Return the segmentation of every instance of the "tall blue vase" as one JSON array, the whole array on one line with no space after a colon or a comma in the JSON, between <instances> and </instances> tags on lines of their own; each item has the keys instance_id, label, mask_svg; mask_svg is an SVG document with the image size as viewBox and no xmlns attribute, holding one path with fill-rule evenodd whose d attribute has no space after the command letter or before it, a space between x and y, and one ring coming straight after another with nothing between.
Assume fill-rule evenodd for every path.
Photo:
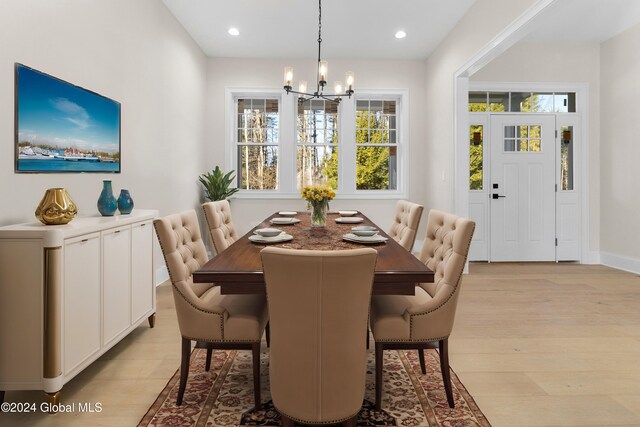
<instances>
[{"instance_id":1,"label":"tall blue vase","mask_svg":"<svg viewBox=\"0 0 640 427\"><path fill-rule=\"evenodd\" d=\"M117 209L117 203L116 199L113 194L110 180L103 180L103 188L99 198L97 202L97 207L102 216L113 216Z\"/></svg>"},{"instance_id":2,"label":"tall blue vase","mask_svg":"<svg viewBox=\"0 0 640 427\"><path fill-rule=\"evenodd\" d=\"M134 207L134 202L128 190L122 189L118 198L117 203L118 209L121 214L130 214Z\"/></svg>"}]
</instances>

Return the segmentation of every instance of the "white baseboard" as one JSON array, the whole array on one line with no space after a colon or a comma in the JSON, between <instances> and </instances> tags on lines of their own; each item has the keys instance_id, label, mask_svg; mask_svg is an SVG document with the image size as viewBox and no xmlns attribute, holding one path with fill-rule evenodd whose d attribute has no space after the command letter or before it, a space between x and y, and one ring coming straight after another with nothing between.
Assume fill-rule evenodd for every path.
<instances>
[{"instance_id":1,"label":"white baseboard","mask_svg":"<svg viewBox=\"0 0 640 427\"><path fill-rule=\"evenodd\" d=\"M156 269L155 274L155 285L158 286L163 283L169 279L168 269L164 265Z\"/></svg>"},{"instance_id":2,"label":"white baseboard","mask_svg":"<svg viewBox=\"0 0 640 427\"><path fill-rule=\"evenodd\" d=\"M605 252L600 252L600 263L606 266L633 273L640 274L640 259L633 258L614 254Z\"/></svg>"},{"instance_id":3,"label":"white baseboard","mask_svg":"<svg viewBox=\"0 0 640 427\"><path fill-rule=\"evenodd\" d=\"M601 260L601 256L600 252L596 251L588 251L587 254L587 259L582 262L583 264L598 265L602 264Z\"/></svg>"}]
</instances>

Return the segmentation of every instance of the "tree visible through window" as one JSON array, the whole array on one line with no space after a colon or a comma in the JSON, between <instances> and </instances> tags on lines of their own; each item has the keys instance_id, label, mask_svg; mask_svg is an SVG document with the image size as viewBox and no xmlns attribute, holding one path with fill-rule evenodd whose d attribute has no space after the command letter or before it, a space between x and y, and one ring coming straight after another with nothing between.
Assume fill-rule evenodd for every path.
<instances>
[{"instance_id":1,"label":"tree visible through window","mask_svg":"<svg viewBox=\"0 0 640 427\"><path fill-rule=\"evenodd\" d=\"M279 110L278 99L237 99L237 166L238 188L251 190L258 189L278 189L278 150L279 128Z\"/></svg>"},{"instance_id":2,"label":"tree visible through window","mask_svg":"<svg viewBox=\"0 0 640 427\"><path fill-rule=\"evenodd\" d=\"M310 185L327 185L334 189L338 189L338 144L339 140L338 129L338 103L322 100L312 100L298 104L297 127L297 186L298 190Z\"/></svg>"},{"instance_id":3,"label":"tree visible through window","mask_svg":"<svg viewBox=\"0 0 640 427\"><path fill-rule=\"evenodd\" d=\"M396 100L357 100L356 105L356 190L397 190L397 133Z\"/></svg>"}]
</instances>

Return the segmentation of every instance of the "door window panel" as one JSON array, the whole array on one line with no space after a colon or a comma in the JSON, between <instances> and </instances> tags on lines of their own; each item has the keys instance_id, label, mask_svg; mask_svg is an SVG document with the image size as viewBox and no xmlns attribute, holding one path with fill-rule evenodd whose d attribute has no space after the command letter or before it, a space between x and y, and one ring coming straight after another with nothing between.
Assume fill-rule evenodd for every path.
<instances>
[{"instance_id":1,"label":"door window panel","mask_svg":"<svg viewBox=\"0 0 640 427\"><path fill-rule=\"evenodd\" d=\"M562 126L561 129L560 162L561 171L560 175L561 183L561 190L566 191L574 190L574 137L573 126Z\"/></svg>"},{"instance_id":2,"label":"door window panel","mask_svg":"<svg viewBox=\"0 0 640 427\"><path fill-rule=\"evenodd\" d=\"M504 126L504 152L541 152L541 125L519 125L517 126Z\"/></svg>"}]
</instances>

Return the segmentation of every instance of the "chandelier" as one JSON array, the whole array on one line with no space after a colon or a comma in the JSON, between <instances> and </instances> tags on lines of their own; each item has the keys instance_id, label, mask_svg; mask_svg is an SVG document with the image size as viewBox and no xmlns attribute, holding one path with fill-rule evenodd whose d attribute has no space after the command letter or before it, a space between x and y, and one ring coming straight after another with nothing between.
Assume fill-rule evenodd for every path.
<instances>
[{"instance_id":1,"label":"chandelier","mask_svg":"<svg viewBox=\"0 0 640 427\"><path fill-rule=\"evenodd\" d=\"M345 72L345 87L339 80L334 83L334 94L323 93L327 82L328 62L321 60L321 45L322 41L321 32L321 22L322 18L321 7L321 0L319 0L318 48L318 60L317 83L315 92L307 92L307 81L300 81L298 90L293 90L292 86L293 82L293 67L285 67L284 72L284 89L287 94L292 93L299 95L298 100L301 103L313 99L322 99L338 103L340 102L342 97L350 97L354 92L353 88L354 80L354 73L350 71Z\"/></svg>"}]
</instances>

